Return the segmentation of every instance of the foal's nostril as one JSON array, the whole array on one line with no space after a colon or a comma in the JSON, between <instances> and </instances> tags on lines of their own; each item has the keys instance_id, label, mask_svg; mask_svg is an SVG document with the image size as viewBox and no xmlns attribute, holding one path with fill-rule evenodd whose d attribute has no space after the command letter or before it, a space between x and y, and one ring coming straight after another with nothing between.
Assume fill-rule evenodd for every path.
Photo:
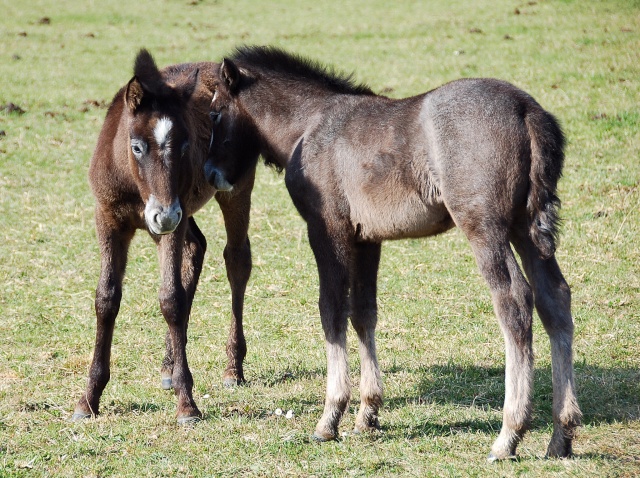
<instances>
[{"instance_id":1,"label":"foal's nostril","mask_svg":"<svg viewBox=\"0 0 640 478\"><path fill-rule=\"evenodd\" d=\"M145 208L145 218L151 232L155 234L168 234L172 232L177 228L181 221L183 213L179 200L175 199L169 206L164 206L155 196L151 195Z\"/></svg>"}]
</instances>

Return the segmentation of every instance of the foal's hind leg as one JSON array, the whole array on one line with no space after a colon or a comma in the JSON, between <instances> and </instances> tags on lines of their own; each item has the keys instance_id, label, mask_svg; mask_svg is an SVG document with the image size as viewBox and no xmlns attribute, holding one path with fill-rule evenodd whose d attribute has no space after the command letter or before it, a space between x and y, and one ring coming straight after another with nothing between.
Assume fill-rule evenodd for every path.
<instances>
[{"instance_id":1,"label":"foal's hind leg","mask_svg":"<svg viewBox=\"0 0 640 478\"><path fill-rule=\"evenodd\" d=\"M225 386L235 386L244 382L243 361L246 355L246 342L243 330L243 310L246 287L251 274L252 262L250 244L248 233L251 192L254 179L252 175L247 183L231 196L221 193L216 196L223 214L227 238L227 243L224 250L224 257L227 275L232 295L232 318L226 348L228 363L223 376L223 382Z\"/></svg>"},{"instance_id":2,"label":"foal's hind leg","mask_svg":"<svg viewBox=\"0 0 640 478\"><path fill-rule=\"evenodd\" d=\"M376 354L375 331L377 320L376 287L381 248L381 244L369 243L356 243L354 247L354 256L351 266L350 276L351 320L359 339L359 350L361 365L361 373L360 388L361 402L355 425L355 432L374 430L379 429L378 412L383 402L383 388Z\"/></svg>"},{"instance_id":3,"label":"foal's hind leg","mask_svg":"<svg viewBox=\"0 0 640 478\"><path fill-rule=\"evenodd\" d=\"M112 218L106 214L98 207L96 211L96 227L101 253L101 270L95 298L96 321L97 325L94 352L85 392L76 405L72 418L75 421L98 414L100 397L110 378L110 355L115 321L119 310L122 293L122 283L126 266L128 248L135 231L134 229L115 224Z\"/></svg>"},{"instance_id":4,"label":"foal's hind leg","mask_svg":"<svg viewBox=\"0 0 640 478\"><path fill-rule=\"evenodd\" d=\"M187 295L187 301L189 309L186 326L188 329L188 322L192 305L201 271L206 249L206 239L197 225L194 218L192 217L188 219L189 223L189 227L186 233L183 249L182 269L181 274L183 286ZM174 357L170 331L168 330L165 338L166 352L161 369L162 387L166 390L172 389L172 378L174 362Z\"/></svg>"},{"instance_id":5,"label":"foal's hind leg","mask_svg":"<svg viewBox=\"0 0 640 478\"><path fill-rule=\"evenodd\" d=\"M518 265L506 237L481 237L475 236L470 239L479 268L490 287L494 307L505 341L506 357L505 380L505 398L503 412L503 422L501 431L491 450L489 461L515 456L516 448L530 424L533 369L532 334L532 322L533 294Z\"/></svg>"},{"instance_id":6,"label":"foal's hind leg","mask_svg":"<svg viewBox=\"0 0 640 478\"><path fill-rule=\"evenodd\" d=\"M522 259L525 271L533 287L536 309L549 336L551 345L553 396L553 412L554 432L547 451L548 457L566 457L572 454L572 443L576 428L580 423L582 415L577 402L574 379L572 343L574 327L570 309L571 296L569 287L562 274L554 256L545 260L540 258L536 249L527 236L514 240L514 244Z\"/></svg>"}]
</instances>

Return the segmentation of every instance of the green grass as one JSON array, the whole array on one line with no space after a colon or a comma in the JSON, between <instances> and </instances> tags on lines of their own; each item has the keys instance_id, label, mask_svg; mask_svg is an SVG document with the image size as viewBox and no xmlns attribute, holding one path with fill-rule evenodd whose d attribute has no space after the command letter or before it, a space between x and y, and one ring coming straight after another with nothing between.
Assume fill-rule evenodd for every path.
<instances>
[{"instance_id":1,"label":"green grass","mask_svg":"<svg viewBox=\"0 0 640 478\"><path fill-rule=\"evenodd\" d=\"M12 101L26 113L0 112L0 248L0 476L566 476L634 476L640 473L640 198L640 1L383 1L315 2L198 0L76 2L69 0L0 0L0 107ZM429 239L385 243L380 273L378 346L386 399L381 418L383 433L318 445L308 439L322 410L326 365L317 302L317 276L304 225L292 206L280 176L260 166L253 201L251 235L255 265L246 298L247 386L229 390L220 386L231 299L221 255L225 240L220 212L213 202L196 216L210 244L189 328L188 356L195 379L194 395L206 419L191 429L175 425L175 397L159 388L159 373L165 327L156 299L159 277L155 248L143 233L134 240L113 347L112 378L102 398L102 416L76 425L66 422L84 386L95 335L93 295L100 265L93 224L93 201L86 178L88 163L106 110L104 106L131 75L133 59L139 47L149 48L160 65L194 60L217 60L241 43L277 45L355 73L356 78L393 97L417 94L462 76L497 76L524 88L561 119L569 141L564 179L560 182L564 224L558 257L573 291L577 385L584 417L571 460L542 460L551 432L551 384L549 344L538 321L534 327L536 364L533 428L519 448L520 460L488 465L484 459L500 427L503 395L503 345L488 293L460 231ZM349 336L354 398L341 430L353 427L358 399L358 367L355 334ZM276 407L296 412L292 421L272 414Z\"/></svg>"}]
</instances>

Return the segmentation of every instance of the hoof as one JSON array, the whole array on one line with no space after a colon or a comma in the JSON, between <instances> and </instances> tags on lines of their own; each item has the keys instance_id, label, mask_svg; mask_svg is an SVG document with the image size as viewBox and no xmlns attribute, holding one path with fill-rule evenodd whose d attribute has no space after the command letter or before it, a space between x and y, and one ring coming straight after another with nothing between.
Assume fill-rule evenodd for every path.
<instances>
[{"instance_id":1,"label":"hoof","mask_svg":"<svg viewBox=\"0 0 640 478\"><path fill-rule=\"evenodd\" d=\"M502 457L500 457L494 454L495 453L490 453L487 458L487 461L490 463L503 460L510 460L514 461L518 459L516 455L510 455Z\"/></svg>"},{"instance_id":2,"label":"hoof","mask_svg":"<svg viewBox=\"0 0 640 478\"><path fill-rule=\"evenodd\" d=\"M381 434L381 429L378 425L377 427L371 427L363 428L355 427L352 432L353 435L377 435Z\"/></svg>"},{"instance_id":3,"label":"hoof","mask_svg":"<svg viewBox=\"0 0 640 478\"><path fill-rule=\"evenodd\" d=\"M314 432L311 437L312 440L318 443L322 443L336 440L336 436L334 435L321 434L317 432Z\"/></svg>"},{"instance_id":4,"label":"hoof","mask_svg":"<svg viewBox=\"0 0 640 478\"><path fill-rule=\"evenodd\" d=\"M237 386L242 385L243 382L244 384L244 380L239 378L229 377L228 378L224 378L223 382L223 386L226 388L233 388Z\"/></svg>"},{"instance_id":5,"label":"hoof","mask_svg":"<svg viewBox=\"0 0 640 478\"><path fill-rule=\"evenodd\" d=\"M72 416L69 420L71 422L78 422L86 420L91 418L92 416L93 415L87 413L81 412L74 412Z\"/></svg>"},{"instance_id":6,"label":"hoof","mask_svg":"<svg viewBox=\"0 0 640 478\"><path fill-rule=\"evenodd\" d=\"M182 426L188 426L193 425L201 421L201 417L197 416L188 416L184 417L181 417L177 418L177 423Z\"/></svg>"},{"instance_id":7,"label":"hoof","mask_svg":"<svg viewBox=\"0 0 640 478\"><path fill-rule=\"evenodd\" d=\"M171 377L165 378L167 377L163 377L161 382L163 390L170 390L173 388L172 383L172 379Z\"/></svg>"},{"instance_id":8,"label":"hoof","mask_svg":"<svg viewBox=\"0 0 640 478\"><path fill-rule=\"evenodd\" d=\"M569 439L564 439L560 440L552 440L548 447L547 452L544 458L568 458L573 455L572 450L572 441Z\"/></svg>"},{"instance_id":9,"label":"hoof","mask_svg":"<svg viewBox=\"0 0 640 478\"><path fill-rule=\"evenodd\" d=\"M368 433L375 433L381 431L381 427L379 421L377 417L373 418L364 422L356 423L353 431L355 434Z\"/></svg>"}]
</instances>

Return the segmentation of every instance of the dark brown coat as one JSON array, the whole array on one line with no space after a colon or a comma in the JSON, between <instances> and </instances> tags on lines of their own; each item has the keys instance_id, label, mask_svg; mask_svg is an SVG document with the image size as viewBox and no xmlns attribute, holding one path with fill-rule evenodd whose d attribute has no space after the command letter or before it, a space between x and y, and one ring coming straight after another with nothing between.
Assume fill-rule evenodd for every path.
<instances>
[{"instance_id":1,"label":"dark brown coat","mask_svg":"<svg viewBox=\"0 0 640 478\"><path fill-rule=\"evenodd\" d=\"M101 253L101 270L95 300L97 323L95 348L85 393L77 403L73 416L74 421L98 414L100 397L110 377L110 351L115 321L119 309L129 245L137 229L147 230L157 245L161 268L162 281L159 296L161 310L169 328L166 338L166 354L162 366L162 384L165 389L173 388L178 398L177 416L180 423L198 419L201 415L192 397L193 380L187 364L186 348L188 320L206 249L206 241L192 215L215 195L224 215L227 238L224 256L232 292L232 322L227 348L229 361L224 377L226 385L244 380L242 365L246 350L242 324L244 293L251 269L250 245L247 234L253 174L249 174L230 192L217 192L204 178L203 169L209 148L212 125L209 114L213 82L220 66L214 63L194 63L170 66L159 72L150 54L143 49L137 57L132 80L116 94L107 113L90 166L89 179L96 201L95 215L97 235Z\"/></svg>"}]
</instances>

